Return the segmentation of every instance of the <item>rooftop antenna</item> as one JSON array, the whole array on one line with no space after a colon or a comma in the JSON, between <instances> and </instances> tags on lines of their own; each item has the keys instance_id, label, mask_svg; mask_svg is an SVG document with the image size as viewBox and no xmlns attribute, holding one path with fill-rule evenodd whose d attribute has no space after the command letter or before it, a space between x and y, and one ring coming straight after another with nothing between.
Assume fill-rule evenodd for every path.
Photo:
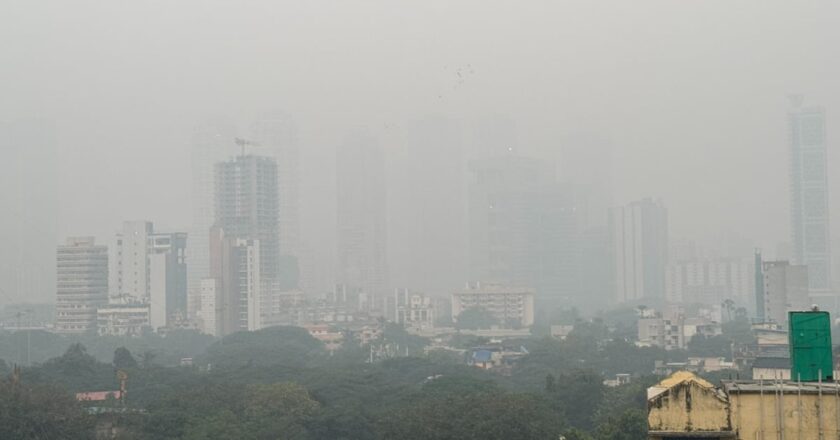
<instances>
[{"instance_id":1,"label":"rooftop antenna","mask_svg":"<svg viewBox=\"0 0 840 440\"><path fill-rule=\"evenodd\" d=\"M254 141L249 140L242 138L236 137L234 140L236 145L238 145L241 149L241 156L245 156L245 147L248 146L259 146L260 144Z\"/></svg>"}]
</instances>

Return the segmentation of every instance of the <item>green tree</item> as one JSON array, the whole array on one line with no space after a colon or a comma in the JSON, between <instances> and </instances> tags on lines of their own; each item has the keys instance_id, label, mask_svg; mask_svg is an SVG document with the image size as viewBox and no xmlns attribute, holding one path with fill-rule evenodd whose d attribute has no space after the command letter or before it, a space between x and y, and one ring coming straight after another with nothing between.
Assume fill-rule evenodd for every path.
<instances>
[{"instance_id":1,"label":"green tree","mask_svg":"<svg viewBox=\"0 0 840 440\"><path fill-rule=\"evenodd\" d=\"M456 328L461 329L467 329L471 330L492 328L490 327L500 324L494 315L489 311L483 308L474 307L463 310L458 316L456 322Z\"/></svg>"},{"instance_id":2,"label":"green tree","mask_svg":"<svg viewBox=\"0 0 840 440\"><path fill-rule=\"evenodd\" d=\"M13 383L0 380L0 439L94 439L94 420L84 412L73 396L51 385L31 385L27 383Z\"/></svg>"},{"instance_id":3,"label":"green tree","mask_svg":"<svg viewBox=\"0 0 840 440\"><path fill-rule=\"evenodd\" d=\"M402 408L385 413L381 426L382 438L409 440L438 440L451 439L474 440L504 440L515 439L520 440L557 439L564 429L564 423L561 415L554 411L548 403L537 396L529 394L514 394L498 393L474 393L424 399L417 403L404 405Z\"/></svg>"},{"instance_id":4,"label":"green tree","mask_svg":"<svg viewBox=\"0 0 840 440\"><path fill-rule=\"evenodd\" d=\"M118 369L132 369L137 368L138 365L136 360L128 349L124 347L118 347L114 353L113 366Z\"/></svg>"},{"instance_id":5,"label":"green tree","mask_svg":"<svg viewBox=\"0 0 840 440\"><path fill-rule=\"evenodd\" d=\"M628 409L614 417L610 417L603 423L598 426L595 432L595 440L643 440L647 439L648 429L647 415L644 410L637 408Z\"/></svg>"}]
</instances>

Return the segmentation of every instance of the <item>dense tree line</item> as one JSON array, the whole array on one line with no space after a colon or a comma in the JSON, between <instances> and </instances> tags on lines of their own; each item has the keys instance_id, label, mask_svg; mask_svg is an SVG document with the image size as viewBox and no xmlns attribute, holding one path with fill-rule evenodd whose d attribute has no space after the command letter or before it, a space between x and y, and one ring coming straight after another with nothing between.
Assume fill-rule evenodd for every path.
<instances>
[{"instance_id":1,"label":"dense tree line","mask_svg":"<svg viewBox=\"0 0 840 440\"><path fill-rule=\"evenodd\" d=\"M23 417L13 429L25 429L33 423L54 429L75 429L90 433L105 420L118 426L119 438L142 439L383 439L555 439L562 435L569 439L645 439L645 389L656 379L644 376L652 372L654 360L670 355L657 349L638 348L622 339L612 339L604 324L581 324L564 342L546 338L519 341L530 354L518 363L509 377L465 366L462 358L422 354L424 342L394 326L386 326L381 341L406 347L409 355L367 364L368 350L350 342L333 354L301 328L283 327L234 334L212 343L195 356L193 366L177 366L157 361L151 351L134 352L127 346L116 346L107 362L91 354L83 344L73 343L63 354L22 371L20 384L33 392L33 403L49 396L55 404L47 407L61 412L52 419L44 412L28 414L26 401L5 402L0 417ZM72 399L72 392L118 390L117 370L128 374L126 401L108 403L126 410L106 417L89 415ZM618 372L634 374L635 382L615 389L603 386L603 378ZM483 341L464 336L460 342L465 346Z\"/></svg>"}]
</instances>

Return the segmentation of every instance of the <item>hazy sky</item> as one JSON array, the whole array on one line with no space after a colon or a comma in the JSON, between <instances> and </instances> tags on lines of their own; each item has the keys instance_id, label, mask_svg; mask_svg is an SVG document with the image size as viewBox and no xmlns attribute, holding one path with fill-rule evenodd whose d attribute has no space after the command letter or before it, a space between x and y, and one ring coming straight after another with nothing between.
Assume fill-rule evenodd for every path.
<instances>
[{"instance_id":1,"label":"hazy sky","mask_svg":"<svg viewBox=\"0 0 840 440\"><path fill-rule=\"evenodd\" d=\"M840 179L840 154L835 147L840 131L840 64L834 55L840 36L840 1L625 1L326 1L170 0L148 1L40 1L6 0L0 14L0 119L42 117L54 120L59 130L60 235L110 235L123 219L146 218L168 228L186 229L190 223L189 139L193 125L209 115L226 115L245 126L262 112L279 109L292 115L301 129L303 237L318 245L334 234L334 149L349 130L363 126L379 137L386 150L405 144L403 126L431 114L447 116L466 125L489 114L507 114L516 121L522 151L552 158L566 133L594 132L614 142L614 199L618 204L645 196L663 197L669 207L672 235L705 240L726 229L770 246L789 237L786 134L787 93L798 92L828 109L830 181ZM840 237L838 229L840 191L833 192L834 237Z\"/></svg>"}]
</instances>

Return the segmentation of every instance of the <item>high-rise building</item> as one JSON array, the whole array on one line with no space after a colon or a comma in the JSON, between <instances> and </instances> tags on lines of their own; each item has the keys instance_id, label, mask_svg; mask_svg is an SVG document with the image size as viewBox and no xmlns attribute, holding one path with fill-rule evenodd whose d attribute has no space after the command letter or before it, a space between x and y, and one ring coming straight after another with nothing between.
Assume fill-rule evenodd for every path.
<instances>
[{"instance_id":1,"label":"high-rise building","mask_svg":"<svg viewBox=\"0 0 840 440\"><path fill-rule=\"evenodd\" d=\"M3 226L0 230L0 240L4 244L0 249L0 295L1 301L47 302L53 297L56 285L56 269L55 254L58 237L56 219L58 215L58 165L54 129L52 123L36 120L20 120L12 122L0 122L0 197L3 209Z\"/></svg>"},{"instance_id":2,"label":"high-rise building","mask_svg":"<svg viewBox=\"0 0 840 440\"><path fill-rule=\"evenodd\" d=\"M187 269L185 257L187 234L182 232L168 233L155 232L153 224L147 221L127 221L116 235L111 251L110 287L112 302L126 304L140 304L149 306L150 325L154 330L171 324L173 319L186 314L187 298Z\"/></svg>"},{"instance_id":3,"label":"high-rise building","mask_svg":"<svg viewBox=\"0 0 840 440\"><path fill-rule=\"evenodd\" d=\"M384 300L388 286L387 261L386 257L387 235L386 193L384 171L384 154L376 140L366 135L358 134L348 138L337 152L337 228L338 284L342 284L351 289L357 289L374 303Z\"/></svg>"},{"instance_id":4,"label":"high-rise building","mask_svg":"<svg viewBox=\"0 0 840 440\"><path fill-rule=\"evenodd\" d=\"M56 321L55 328L57 333L68 334L82 334L95 332L97 327L97 309L108 303L108 246L96 245L94 237L72 237L67 239L66 244L57 247L57 271Z\"/></svg>"},{"instance_id":5,"label":"high-rise building","mask_svg":"<svg viewBox=\"0 0 840 440\"><path fill-rule=\"evenodd\" d=\"M428 117L408 125L405 148L398 150L388 158L392 165L388 167L389 197L388 201L389 237L389 278L393 284L407 285L431 294L444 294L463 283L468 266L467 253L468 241L466 207L467 172L464 157L461 125L456 121L440 117Z\"/></svg>"},{"instance_id":6,"label":"high-rise building","mask_svg":"<svg viewBox=\"0 0 840 440\"><path fill-rule=\"evenodd\" d=\"M473 178L469 191L470 263L470 278L478 281L526 286L536 289L536 299L541 307L547 305L558 306L579 292L578 262L579 258L577 251L579 242L573 192L566 186L554 182L548 165L540 161L511 154L472 162L471 167Z\"/></svg>"},{"instance_id":7,"label":"high-rise building","mask_svg":"<svg viewBox=\"0 0 840 440\"><path fill-rule=\"evenodd\" d=\"M817 107L801 107L801 99L797 98L789 114L790 142L790 176L792 241L794 246L793 263L808 266L808 277L812 293L816 296L828 294L831 287L830 225L827 162L827 148L824 109Z\"/></svg>"},{"instance_id":8,"label":"high-rise building","mask_svg":"<svg viewBox=\"0 0 840 440\"><path fill-rule=\"evenodd\" d=\"M223 336L238 331L253 331L262 328L264 313L263 307L271 285L262 278L261 247L259 240L226 235L222 228L214 227L211 236L211 277L202 281L202 315L212 316L204 325L212 321L215 334ZM205 296L212 302L204 304Z\"/></svg>"},{"instance_id":9,"label":"high-rise building","mask_svg":"<svg viewBox=\"0 0 840 440\"><path fill-rule=\"evenodd\" d=\"M223 120L209 120L196 127L193 133L191 158L192 162L192 225L189 233L190 245L187 251L187 259L189 266L189 289L194 296L199 295L202 279L208 277L210 272L209 251L209 242L210 232L215 220L215 165L234 155L238 150L234 143L236 131L232 124Z\"/></svg>"},{"instance_id":10,"label":"high-rise building","mask_svg":"<svg viewBox=\"0 0 840 440\"><path fill-rule=\"evenodd\" d=\"M296 125L289 115L279 112L263 114L252 126L252 137L256 144L255 149L258 154L274 158L276 162L277 170L279 225L279 243L281 255L288 257L297 257L300 249L300 164L297 129Z\"/></svg>"},{"instance_id":11,"label":"high-rise building","mask_svg":"<svg viewBox=\"0 0 840 440\"><path fill-rule=\"evenodd\" d=\"M279 291L282 283L279 224L279 211L277 165L274 158L244 153L231 160L215 164L215 226L211 229L210 248L210 268L209 279L215 280L215 326L217 333L223 335L242 330L256 330L261 328L266 311L262 306L273 293ZM210 307L200 303L199 309L206 310ZM209 293L203 288L202 301ZM206 278L201 285L208 286L210 282Z\"/></svg>"},{"instance_id":12,"label":"high-rise building","mask_svg":"<svg viewBox=\"0 0 840 440\"><path fill-rule=\"evenodd\" d=\"M792 265L786 261L766 261L762 263L763 283L763 297L764 303L762 316L766 320L781 324L786 324L788 311L801 311L809 309L809 273L807 267L799 265Z\"/></svg>"},{"instance_id":13,"label":"high-rise building","mask_svg":"<svg viewBox=\"0 0 840 440\"><path fill-rule=\"evenodd\" d=\"M261 277L270 289L279 282L280 268L279 207L277 165L273 158L248 154L238 156L234 159L216 164L215 173L216 202L215 207L215 225L222 229L226 237L259 241Z\"/></svg>"},{"instance_id":14,"label":"high-rise building","mask_svg":"<svg viewBox=\"0 0 840 440\"><path fill-rule=\"evenodd\" d=\"M612 254L612 267L616 301L620 303L648 298L665 298L665 277L668 249L668 231L667 210L661 202L650 199L644 199L625 206L610 209L609 217Z\"/></svg>"}]
</instances>

